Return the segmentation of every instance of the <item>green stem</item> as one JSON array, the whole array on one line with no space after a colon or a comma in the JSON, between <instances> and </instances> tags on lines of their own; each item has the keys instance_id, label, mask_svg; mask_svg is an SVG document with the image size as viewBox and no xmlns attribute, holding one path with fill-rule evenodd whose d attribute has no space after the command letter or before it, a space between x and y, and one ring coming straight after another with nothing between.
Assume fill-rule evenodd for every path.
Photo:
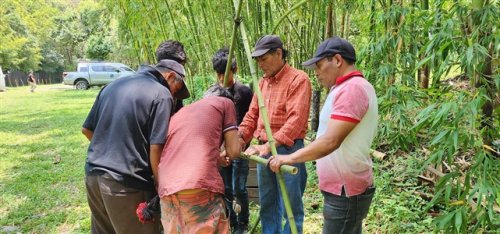
<instances>
[{"instance_id":1,"label":"green stem","mask_svg":"<svg viewBox=\"0 0 500 234\"><path fill-rule=\"evenodd\" d=\"M240 15L242 7L242 0L239 0L239 2L237 6L236 13L234 20L234 26L232 31L231 44L227 61L224 78L224 87L228 87L228 80L229 72L231 68L232 60L233 58L234 48L236 44L236 37L237 29L240 23Z\"/></svg>"},{"instance_id":2,"label":"green stem","mask_svg":"<svg viewBox=\"0 0 500 234\"><path fill-rule=\"evenodd\" d=\"M165 0L166 7L169 13L171 22L172 22L176 36L179 41L180 39L180 37L176 23L175 19L174 21L174 17L173 15L170 7L168 3L168 0Z\"/></svg>"},{"instance_id":3,"label":"green stem","mask_svg":"<svg viewBox=\"0 0 500 234\"><path fill-rule=\"evenodd\" d=\"M248 233L249 234L253 234L258 225L260 221L260 216L257 216L257 218L254 224Z\"/></svg>"},{"instance_id":4,"label":"green stem","mask_svg":"<svg viewBox=\"0 0 500 234\"><path fill-rule=\"evenodd\" d=\"M302 5L308 2L310 0L303 0L295 5L282 15L281 17L275 25L272 31L272 34L275 34L278 27L287 16L293 11Z\"/></svg>"},{"instance_id":5,"label":"green stem","mask_svg":"<svg viewBox=\"0 0 500 234\"><path fill-rule=\"evenodd\" d=\"M240 157L241 158L259 163L263 165L267 165L269 160L256 155L247 155L241 152ZM284 173L294 174L294 175L298 173L298 168L293 166L285 165L281 165L280 168L280 172L286 172Z\"/></svg>"},{"instance_id":6,"label":"green stem","mask_svg":"<svg viewBox=\"0 0 500 234\"><path fill-rule=\"evenodd\" d=\"M260 113L262 117L268 138L268 142L271 148L272 155L276 157L277 153L276 146L274 138L273 138L267 111L266 106L265 108L263 97L258 84L258 78L256 75L253 62L251 55L250 48L248 44L248 40L246 38L245 28L241 26L244 24L240 22L240 28L244 42L245 46L245 50L251 71L254 70L252 77L255 94L257 97L259 105ZM290 202L288 194L285 183L283 177L281 173L275 173L282 193L283 201L287 215L288 219L290 225L291 233L295 234L298 233ZM240 1L240 5L237 6L239 8L241 4L241 0ZM232 1L235 3L235 0Z\"/></svg>"},{"instance_id":7,"label":"green stem","mask_svg":"<svg viewBox=\"0 0 500 234\"><path fill-rule=\"evenodd\" d=\"M251 76L253 77L257 77L257 73L253 61L251 54L251 50L249 45L249 41L247 36L246 29L243 21L240 24L240 32L244 48L246 57L247 57L248 64ZM237 0L233 0L234 5L236 10L237 5Z\"/></svg>"}]
</instances>

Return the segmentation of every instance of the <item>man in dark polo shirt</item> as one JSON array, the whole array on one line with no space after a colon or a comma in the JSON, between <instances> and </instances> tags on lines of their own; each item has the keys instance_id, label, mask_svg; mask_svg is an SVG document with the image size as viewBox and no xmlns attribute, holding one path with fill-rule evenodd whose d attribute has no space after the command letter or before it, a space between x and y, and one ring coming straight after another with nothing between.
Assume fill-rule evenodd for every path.
<instances>
[{"instance_id":1,"label":"man in dark polo shirt","mask_svg":"<svg viewBox=\"0 0 500 234\"><path fill-rule=\"evenodd\" d=\"M170 59L175 61L179 63L184 66L186 65L187 60L187 56L185 52L183 44L181 42L174 40L167 40L165 41L164 41L157 47L156 52L156 56L157 62L158 62L164 59ZM181 99L174 99L174 106L175 104L174 113L175 113L181 109L184 105L183 104L183 100Z\"/></svg>"},{"instance_id":2,"label":"man in dark polo shirt","mask_svg":"<svg viewBox=\"0 0 500 234\"><path fill-rule=\"evenodd\" d=\"M225 188L226 205L230 208L230 225L233 232L237 234L246 232L248 228L249 214L249 208L248 193L246 187L246 183L249 171L249 165L247 160L241 159L236 159L226 167L222 167L220 172L224 182ZM235 80L234 76L238 69L235 58L231 63L231 68L228 75L228 89L234 99L234 103L237 114L237 124L239 125L242 121L249 108L253 95L251 89L245 85ZM213 70L216 72L218 83L214 86L223 85L224 81L224 75L227 64L229 50L226 48L222 48L216 52L212 59ZM235 208L240 210L238 216L235 211Z\"/></svg>"},{"instance_id":3,"label":"man in dark polo shirt","mask_svg":"<svg viewBox=\"0 0 500 234\"><path fill-rule=\"evenodd\" d=\"M101 90L83 125L82 133L90 140L87 159L85 167L86 175L85 179L89 206L92 212L91 221L91 227L92 233L159 233L159 216L150 224L141 224L134 212L138 203L148 200L156 195L153 173L151 165L158 162L166 139L166 133L173 108L173 96L181 100L190 96L184 81L184 69L182 65L172 60L166 59L161 61L155 66L141 66L137 74L127 78L119 79L111 83Z\"/></svg>"}]
</instances>

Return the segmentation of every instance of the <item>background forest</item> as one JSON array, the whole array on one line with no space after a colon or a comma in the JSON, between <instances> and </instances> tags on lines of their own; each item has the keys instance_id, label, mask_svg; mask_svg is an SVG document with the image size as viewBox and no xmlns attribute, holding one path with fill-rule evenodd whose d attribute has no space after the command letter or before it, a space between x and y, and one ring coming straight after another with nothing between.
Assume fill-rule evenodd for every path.
<instances>
[{"instance_id":1,"label":"background forest","mask_svg":"<svg viewBox=\"0 0 500 234\"><path fill-rule=\"evenodd\" d=\"M378 91L380 118L378 135L372 148L387 154L375 160L378 192L367 220L369 232L393 233L443 231L447 233L465 233L498 232L500 228L500 123L498 118L500 114L499 35L499 2L494 0L309 0L242 0L241 18L245 33L238 29L235 54L239 67L238 78L244 83L250 83L250 67L246 59L244 47L248 42L251 48L257 39L266 34L279 34L290 53L288 63L302 70L300 64L312 56L318 44L325 39L334 35L348 39L356 47L358 58L357 66ZM124 63L135 69L141 64L155 63L154 52L159 43L167 39L174 39L183 42L188 56L187 70L189 76L188 85L193 94L189 102L199 99L203 91L216 80L211 68L211 57L217 49L230 45L236 5L240 0L209 1L197 0L24 0L1 0L0 5L0 65L5 73L25 72L33 70L43 75L60 77L62 72L75 70L78 60L106 60ZM310 72L314 88L309 139L314 139L320 104L326 94ZM319 191L310 192L312 202L322 203ZM1 225L18 223L1 215ZM310 183L316 183L314 176ZM4 197L0 202L9 200Z\"/></svg>"}]
</instances>

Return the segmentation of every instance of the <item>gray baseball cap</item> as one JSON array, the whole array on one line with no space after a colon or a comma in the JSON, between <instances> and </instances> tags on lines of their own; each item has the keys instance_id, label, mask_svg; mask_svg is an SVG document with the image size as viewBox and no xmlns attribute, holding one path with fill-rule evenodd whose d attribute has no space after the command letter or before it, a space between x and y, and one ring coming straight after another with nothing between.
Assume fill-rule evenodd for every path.
<instances>
[{"instance_id":1,"label":"gray baseball cap","mask_svg":"<svg viewBox=\"0 0 500 234\"><path fill-rule=\"evenodd\" d=\"M267 35L262 37L256 42L255 48L251 55L254 58L259 57L265 54L270 50L272 49L279 48L283 49L283 43L279 37L280 36L274 35Z\"/></svg>"},{"instance_id":2,"label":"gray baseball cap","mask_svg":"<svg viewBox=\"0 0 500 234\"><path fill-rule=\"evenodd\" d=\"M173 60L167 59L162 59L164 60L160 60L156 67L160 67L168 69L174 72L180 76L184 84L182 88L174 95L175 98L180 99L185 99L190 97L190 93L185 82L185 71L184 66L177 62Z\"/></svg>"}]
</instances>

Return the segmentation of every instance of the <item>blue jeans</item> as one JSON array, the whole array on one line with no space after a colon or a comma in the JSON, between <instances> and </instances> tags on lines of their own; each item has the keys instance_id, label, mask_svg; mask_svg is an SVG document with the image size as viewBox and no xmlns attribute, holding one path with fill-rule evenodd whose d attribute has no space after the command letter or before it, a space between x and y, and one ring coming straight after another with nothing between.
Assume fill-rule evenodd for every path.
<instances>
[{"instance_id":1,"label":"blue jeans","mask_svg":"<svg viewBox=\"0 0 500 234\"><path fill-rule=\"evenodd\" d=\"M238 159L232 161L230 166L221 168L220 173L223 179L225 188L225 199L227 207L230 209L230 220L231 228L236 228L237 224L244 225L248 225L249 217L249 208L248 193L246 187L246 183L249 172L249 164L248 160ZM235 198L241 206L241 211L238 216L234 211L232 207L232 202Z\"/></svg>"},{"instance_id":2,"label":"blue jeans","mask_svg":"<svg viewBox=\"0 0 500 234\"><path fill-rule=\"evenodd\" d=\"M323 213L324 219L323 234L362 234L362 222L364 218L366 218L371 202L375 192L375 187L370 187L362 194L350 197L346 197L344 191L340 196L322 191L324 198L324 208Z\"/></svg>"},{"instance_id":3,"label":"blue jeans","mask_svg":"<svg viewBox=\"0 0 500 234\"><path fill-rule=\"evenodd\" d=\"M257 169L259 189L260 213L262 229L262 234L291 233L289 224L284 206L280 188L275 174L266 166L258 164ZM282 174L285 182L298 232L302 234L304 215L304 211L302 199L307 180L307 171L304 163L300 163L292 165L299 169L299 172L295 175L284 173ZM304 147L304 142L300 139L295 141L294 145L290 147L284 146L277 147L278 154L283 155L288 155ZM283 216L286 220L285 225L282 230L282 220Z\"/></svg>"}]
</instances>

